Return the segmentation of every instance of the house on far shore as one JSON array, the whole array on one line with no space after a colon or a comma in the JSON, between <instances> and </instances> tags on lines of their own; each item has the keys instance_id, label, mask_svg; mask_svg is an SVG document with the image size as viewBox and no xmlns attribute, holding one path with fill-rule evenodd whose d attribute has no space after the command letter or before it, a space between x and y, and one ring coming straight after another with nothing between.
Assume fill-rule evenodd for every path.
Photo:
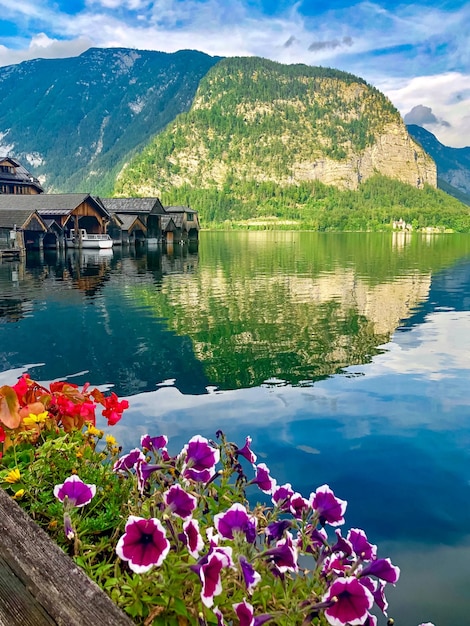
<instances>
[{"instance_id":1,"label":"house on far shore","mask_svg":"<svg viewBox=\"0 0 470 626\"><path fill-rule=\"evenodd\" d=\"M40 194L44 191L37 178L33 177L17 160L11 157L0 157L0 194L17 194L21 195Z\"/></svg>"},{"instance_id":2,"label":"house on far shore","mask_svg":"<svg viewBox=\"0 0 470 626\"><path fill-rule=\"evenodd\" d=\"M166 215L172 219L176 227L173 236L173 241L178 242L183 241L197 241L200 228L198 216L198 212L186 206L165 206L164 209Z\"/></svg>"},{"instance_id":3,"label":"house on far shore","mask_svg":"<svg viewBox=\"0 0 470 626\"><path fill-rule=\"evenodd\" d=\"M162 239L162 217L165 211L159 199L154 197L142 197L120 198L98 198L111 215L111 221L108 227L108 233L117 245L121 244L160 243Z\"/></svg>"}]
</instances>

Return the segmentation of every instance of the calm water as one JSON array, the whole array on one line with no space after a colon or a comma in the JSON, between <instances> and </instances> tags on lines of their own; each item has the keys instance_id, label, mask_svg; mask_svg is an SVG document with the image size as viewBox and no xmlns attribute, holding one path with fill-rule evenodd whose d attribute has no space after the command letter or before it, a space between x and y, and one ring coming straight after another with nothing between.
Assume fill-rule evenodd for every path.
<instances>
[{"instance_id":1,"label":"calm water","mask_svg":"<svg viewBox=\"0 0 470 626\"><path fill-rule=\"evenodd\" d=\"M438 626L462 626L470 622L470 236L419 236L264 232L260 233L202 233L198 251L176 248L174 253L113 251L112 255L86 254L30 256L25 263L0 263L0 384L10 384L26 369L40 381L62 378L109 387L130 400L131 408L113 432L126 448L139 444L141 433L167 434L174 453L196 432L212 438L219 427L240 444L248 433L253 437L253 448L279 482L287 481L306 496L318 486L327 482L340 497L349 501L345 527L363 527L379 549L379 556L389 556L403 570L399 584L388 591L389 611L398 626L413 626L431 620Z\"/></svg>"}]
</instances>

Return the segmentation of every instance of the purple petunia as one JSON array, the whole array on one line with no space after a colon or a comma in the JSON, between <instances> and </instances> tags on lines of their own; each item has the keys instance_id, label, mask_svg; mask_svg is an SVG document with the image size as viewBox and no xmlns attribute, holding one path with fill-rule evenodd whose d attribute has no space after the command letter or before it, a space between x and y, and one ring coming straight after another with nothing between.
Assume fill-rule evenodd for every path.
<instances>
[{"instance_id":1,"label":"purple petunia","mask_svg":"<svg viewBox=\"0 0 470 626\"><path fill-rule=\"evenodd\" d=\"M241 448L237 448L234 453L238 456L242 456L248 460L252 464L256 464L257 457L251 449L252 438L248 435L246 438L245 445Z\"/></svg>"},{"instance_id":2,"label":"purple petunia","mask_svg":"<svg viewBox=\"0 0 470 626\"><path fill-rule=\"evenodd\" d=\"M163 499L166 505L174 514L183 519L189 518L196 507L197 501L195 497L187 493L180 485L172 485L163 495Z\"/></svg>"},{"instance_id":3,"label":"purple petunia","mask_svg":"<svg viewBox=\"0 0 470 626\"><path fill-rule=\"evenodd\" d=\"M224 567L230 566L230 561L225 555L217 550L210 554L207 559L200 568L199 575L202 583L201 598L203 604L209 608L213 605L215 596L219 595L222 591L221 572Z\"/></svg>"},{"instance_id":4,"label":"purple petunia","mask_svg":"<svg viewBox=\"0 0 470 626\"><path fill-rule=\"evenodd\" d=\"M292 527L293 523L292 521L283 519L276 521L272 522L265 528L265 533L269 541L277 541L281 539L284 535L285 531Z\"/></svg>"},{"instance_id":5,"label":"purple petunia","mask_svg":"<svg viewBox=\"0 0 470 626\"><path fill-rule=\"evenodd\" d=\"M289 506L290 511L295 518L301 519L304 512L310 511L310 504L308 500L304 498L301 494L296 492L290 497Z\"/></svg>"},{"instance_id":6,"label":"purple petunia","mask_svg":"<svg viewBox=\"0 0 470 626\"><path fill-rule=\"evenodd\" d=\"M361 577L360 580L363 585L367 587L372 594L375 602L385 616L387 616L388 603L385 597L384 591L386 583L382 581L377 581L367 577Z\"/></svg>"},{"instance_id":7,"label":"purple petunia","mask_svg":"<svg viewBox=\"0 0 470 626\"><path fill-rule=\"evenodd\" d=\"M370 560L376 558L377 546L369 542L365 533L362 529L353 528L348 531L347 539L351 544L355 554L363 560Z\"/></svg>"},{"instance_id":8,"label":"purple petunia","mask_svg":"<svg viewBox=\"0 0 470 626\"><path fill-rule=\"evenodd\" d=\"M200 553L204 546L204 542L199 529L199 522L196 520L191 518L186 520L183 524L183 527L185 543L189 553L195 558L198 559Z\"/></svg>"},{"instance_id":9,"label":"purple petunia","mask_svg":"<svg viewBox=\"0 0 470 626\"><path fill-rule=\"evenodd\" d=\"M298 567L297 563L298 559L298 552L297 548L294 544L292 534L286 531L286 537L277 542L276 546L265 551L261 556L268 557L269 562L273 563L279 572L283 573L287 571L297 571Z\"/></svg>"},{"instance_id":10,"label":"purple petunia","mask_svg":"<svg viewBox=\"0 0 470 626\"><path fill-rule=\"evenodd\" d=\"M325 595L323 596L322 601L331 604L323 611L328 622L332 626L353 626L362 625L365 621L369 614L369 610L373 604L373 597L369 590L355 577L346 577L336 579L331 585Z\"/></svg>"},{"instance_id":11,"label":"purple petunia","mask_svg":"<svg viewBox=\"0 0 470 626\"><path fill-rule=\"evenodd\" d=\"M360 573L360 576L374 576L384 581L394 585L399 580L400 571L399 567L393 565L388 557L387 559L380 559L374 560L364 566Z\"/></svg>"},{"instance_id":12,"label":"purple petunia","mask_svg":"<svg viewBox=\"0 0 470 626\"><path fill-rule=\"evenodd\" d=\"M254 587L260 582L261 578L260 574L257 572L255 570L251 563L242 555L239 558L240 566L247 590L251 594L252 594Z\"/></svg>"},{"instance_id":13,"label":"purple petunia","mask_svg":"<svg viewBox=\"0 0 470 626\"><path fill-rule=\"evenodd\" d=\"M336 526L344 524L344 514L347 506L347 502L336 497L328 485L323 485L310 495L310 504L317 515L320 523L323 525L327 523L332 526Z\"/></svg>"},{"instance_id":14,"label":"purple petunia","mask_svg":"<svg viewBox=\"0 0 470 626\"><path fill-rule=\"evenodd\" d=\"M188 479L200 482L208 482L215 474L215 465L219 462L220 456L220 451L212 446L207 439L199 435L192 437L188 443L183 448L180 456L184 458L183 476Z\"/></svg>"},{"instance_id":15,"label":"purple petunia","mask_svg":"<svg viewBox=\"0 0 470 626\"><path fill-rule=\"evenodd\" d=\"M276 486L276 482L275 479L271 478L269 468L263 463L261 463L255 466L256 474L255 478L248 482L248 484L257 484L261 491L267 494L272 494Z\"/></svg>"},{"instance_id":16,"label":"purple petunia","mask_svg":"<svg viewBox=\"0 0 470 626\"><path fill-rule=\"evenodd\" d=\"M128 453L129 454L124 455L117 460L114 464L113 469L114 472L128 472L133 469L138 461L145 461L145 456L139 448L135 448Z\"/></svg>"},{"instance_id":17,"label":"purple petunia","mask_svg":"<svg viewBox=\"0 0 470 626\"><path fill-rule=\"evenodd\" d=\"M273 618L270 614L265 614L254 617L254 610L253 606L244 599L243 601L232 605L236 613L239 620L239 626L260 626Z\"/></svg>"},{"instance_id":18,"label":"purple petunia","mask_svg":"<svg viewBox=\"0 0 470 626\"><path fill-rule=\"evenodd\" d=\"M150 475L156 471L161 470L163 466L154 464L151 464L146 461L139 458L135 464L135 470L137 478L137 483L140 494L144 494Z\"/></svg>"},{"instance_id":19,"label":"purple petunia","mask_svg":"<svg viewBox=\"0 0 470 626\"><path fill-rule=\"evenodd\" d=\"M86 484L77 475L73 475L65 480L63 484L55 485L53 493L56 498L63 503L66 502L71 505L78 508L83 507L91 501L96 492L96 486L92 484Z\"/></svg>"},{"instance_id":20,"label":"purple petunia","mask_svg":"<svg viewBox=\"0 0 470 626\"><path fill-rule=\"evenodd\" d=\"M168 438L163 435L154 437L150 437L150 435L146 434L141 437L141 448L154 452L161 449L166 449L168 442Z\"/></svg>"},{"instance_id":21,"label":"purple petunia","mask_svg":"<svg viewBox=\"0 0 470 626\"><path fill-rule=\"evenodd\" d=\"M249 543L253 543L256 538L257 519L253 516L249 516L244 505L235 502L231 507L224 512L214 515L214 524L219 534L226 539L234 539L234 532L239 532L244 533L246 539Z\"/></svg>"},{"instance_id":22,"label":"purple petunia","mask_svg":"<svg viewBox=\"0 0 470 626\"><path fill-rule=\"evenodd\" d=\"M290 498L294 495L294 491L290 483L285 484L280 486L276 486L273 490L272 496L272 500L273 504L278 506L282 511L288 511L290 504Z\"/></svg>"},{"instance_id":23,"label":"purple petunia","mask_svg":"<svg viewBox=\"0 0 470 626\"><path fill-rule=\"evenodd\" d=\"M166 537L166 533L164 528L159 520L155 518L146 519L130 515L125 527L125 532L118 541L116 548L116 552L121 559L127 561L130 569L136 573L143 573L148 571L154 566L160 566L163 561L166 557L170 548L170 544Z\"/></svg>"}]
</instances>

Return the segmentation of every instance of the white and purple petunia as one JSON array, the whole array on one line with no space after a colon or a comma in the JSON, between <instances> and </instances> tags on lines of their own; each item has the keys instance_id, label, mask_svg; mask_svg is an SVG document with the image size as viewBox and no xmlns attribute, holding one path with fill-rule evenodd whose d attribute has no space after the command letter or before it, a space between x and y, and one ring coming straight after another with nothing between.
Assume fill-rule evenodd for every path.
<instances>
[{"instance_id":1,"label":"white and purple petunia","mask_svg":"<svg viewBox=\"0 0 470 626\"><path fill-rule=\"evenodd\" d=\"M191 516L197 505L197 498L186 492L181 486L176 484L171 486L163 495L163 499L166 506L172 513L183 519L187 519Z\"/></svg>"},{"instance_id":2,"label":"white and purple petunia","mask_svg":"<svg viewBox=\"0 0 470 626\"><path fill-rule=\"evenodd\" d=\"M281 519L270 523L265 529L265 534L269 541L277 541L283 538L285 531L293 526L293 522L289 520L285 519Z\"/></svg>"},{"instance_id":3,"label":"white and purple petunia","mask_svg":"<svg viewBox=\"0 0 470 626\"><path fill-rule=\"evenodd\" d=\"M168 438L164 435L152 437L148 434L146 434L141 437L141 447L146 450L152 451L154 452L162 449L166 449L168 442Z\"/></svg>"},{"instance_id":4,"label":"white and purple petunia","mask_svg":"<svg viewBox=\"0 0 470 626\"><path fill-rule=\"evenodd\" d=\"M166 533L164 528L159 520L155 518L147 519L130 515L125 527L125 532L118 541L116 548L116 552L121 559L127 561L130 569L136 573L142 573L146 572L155 566L160 566L166 557L170 548L170 544L166 537Z\"/></svg>"},{"instance_id":5,"label":"white and purple petunia","mask_svg":"<svg viewBox=\"0 0 470 626\"><path fill-rule=\"evenodd\" d=\"M276 480L271 477L269 468L263 463L261 463L253 467L255 467L256 474L255 478L248 482L248 484L257 484L261 491L267 494L271 495L276 487Z\"/></svg>"},{"instance_id":6,"label":"white and purple petunia","mask_svg":"<svg viewBox=\"0 0 470 626\"><path fill-rule=\"evenodd\" d=\"M195 558L197 559L204 546L204 542L202 537L200 533L199 524L198 520L191 518L186 520L183 524L184 540L189 553Z\"/></svg>"},{"instance_id":7,"label":"white and purple petunia","mask_svg":"<svg viewBox=\"0 0 470 626\"><path fill-rule=\"evenodd\" d=\"M232 604L239 621L239 626L260 626L265 623L271 620L272 616L269 614L264 614L254 617L254 610L253 606L244 599L241 603Z\"/></svg>"},{"instance_id":8,"label":"white and purple petunia","mask_svg":"<svg viewBox=\"0 0 470 626\"><path fill-rule=\"evenodd\" d=\"M302 519L303 514L311 510L309 500L305 499L300 493L296 492L290 497L289 504L289 509L293 516L297 519Z\"/></svg>"},{"instance_id":9,"label":"white and purple petunia","mask_svg":"<svg viewBox=\"0 0 470 626\"><path fill-rule=\"evenodd\" d=\"M242 555L239 558L240 566L245 583L248 593L252 594L255 586L259 583L261 579L261 575L256 571L251 563Z\"/></svg>"},{"instance_id":10,"label":"white and purple petunia","mask_svg":"<svg viewBox=\"0 0 470 626\"><path fill-rule=\"evenodd\" d=\"M344 515L347 506L347 502L336 497L328 485L325 484L318 488L315 492L310 494L309 502L318 517L320 523L323 525L327 523L332 526L336 526L344 524Z\"/></svg>"},{"instance_id":11,"label":"white and purple petunia","mask_svg":"<svg viewBox=\"0 0 470 626\"><path fill-rule=\"evenodd\" d=\"M239 503L234 503L231 507L224 512L214 515L214 523L218 533L225 539L234 539L234 533L239 532L244 534L246 539L249 543L253 543L256 539L257 518L253 516L249 516L245 506Z\"/></svg>"},{"instance_id":12,"label":"white and purple petunia","mask_svg":"<svg viewBox=\"0 0 470 626\"><path fill-rule=\"evenodd\" d=\"M263 553L263 556L268 558L268 559L277 569L280 573L284 573L287 571L298 571L298 548L294 543L292 533L286 532L286 537L278 541L275 547L269 549Z\"/></svg>"},{"instance_id":13,"label":"white and purple petunia","mask_svg":"<svg viewBox=\"0 0 470 626\"><path fill-rule=\"evenodd\" d=\"M355 626L362 625L368 617L369 611L373 604L373 597L370 591L355 577L342 577L336 579L331 585L325 595L323 596L322 601L331 605L325 608L324 614L328 622L332 626Z\"/></svg>"},{"instance_id":14,"label":"white and purple petunia","mask_svg":"<svg viewBox=\"0 0 470 626\"><path fill-rule=\"evenodd\" d=\"M113 468L114 473L120 472L124 473L128 472L134 468L138 461L144 462L146 460L144 454L139 448L135 448L127 454L121 457L114 463Z\"/></svg>"},{"instance_id":15,"label":"white and purple petunia","mask_svg":"<svg viewBox=\"0 0 470 626\"><path fill-rule=\"evenodd\" d=\"M217 549L209 555L198 571L202 583L201 598L204 605L209 608L213 605L215 596L220 595L222 591L221 572L224 567L229 567L231 564L231 559Z\"/></svg>"},{"instance_id":16,"label":"white and purple petunia","mask_svg":"<svg viewBox=\"0 0 470 626\"><path fill-rule=\"evenodd\" d=\"M135 471L137 479L137 483L140 494L144 494L146 488L150 477L155 471L161 470L163 466L155 464L151 464L146 461L139 458L135 464Z\"/></svg>"},{"instance_id":17,"label":"white and purple petunia","mask_svg":"<svg viewBox=\"0 0 470 626\"><path fill-rule=\"evenodd\" d=\"M387 559L379 559L371 561L364 566L360 572L360 576L374 576L384 581L395 585L399 578L400 572L399 567L393 565L388 557Z\"/></svg>"},{"instance_id":18,"label":"white and purple petunia","mask_svg":"<svg viewBox=\"0 0 470 626\"><path fill-rule=\"evenodd\" d=\"M351 556L354 552L352 544L349 539L350 534L348 532L348 537L347 539L343 537L340 529L336 529L335 532L337 539L335 543L331 547L331 553L341 553L345 556Z\"/></svg>"},{"instance_id":19,"label":"white and purple petunia","mask_svg":"<svg viewBox=\"0 0 470 626\"><path fill-rule=\"evenodd\" d=\"M180 455L184 460L183 477L199 482L208 482L215 476L215 467L220 459L220 451L212 446L207 439L199 435L195 435L190 440L183 448Z\"/></svg>"},{"instance_id":20,"label":"white and purple petunia","mask_svg":"<svg viewBox=\"0 0 470 626\"><path fill-rule=\"evenodd\" d=\"M65 480L63 484L56 485L53 492L55 497L62 502L66 502L72 506L79 508L84 506L90 502L96 493L96 486L92 484L86 484L77 475L73 475Z\"/></svg>"},{"instance_id":21,"label":"white and purple petunia","mask_svg":"<svg viewBox=\"0 0 470 626\"><path fill-rule=\"evenodd\" d=\"M282 511L289 511L290 502L290 498L294 495L294 491L290 483L288 483L278 486L273 489L272 497L271 499L274 505L278 506Z\"/></svg>"},{"instance_id":22,"label":"white and purple petunia","mask_svg":"<svg viewBox=\"0 0 470 626\"><path fill-rule=\"evenodd\" d=\"M255 464L257 459L257 455L252 452L251 447L252 439L250 436L246 436L245 445L241 448L237 448L234 453L238 456L242 456L246 459L252 464Z\"/></svg>"},{"instance_id":23,"label":"white and purple petunia","mask_svg":"<svg viewBox=\"0 0 470 626\"><path fill-rule=\"evenodd\" d=\"M365 533L362 529L353 528L348 531L347 539L351 544L355 554L363 560L370 560L376 558L377 550L377 546L369 542Z\"/></svg>"},{"instance_id":24,"label":"white and purple petunia","mask_svg":"<svg viewBox=\"0 0 470 626\"><path fill-rule=\"evenodd\" d=\"M374 580L368 577L361 577L360 579L361 583L367 587L372 594L375 602L385 616L387 616L388 603L386 599L384 591L386 583L382 581Z\"/></svg>"}]
</instances>

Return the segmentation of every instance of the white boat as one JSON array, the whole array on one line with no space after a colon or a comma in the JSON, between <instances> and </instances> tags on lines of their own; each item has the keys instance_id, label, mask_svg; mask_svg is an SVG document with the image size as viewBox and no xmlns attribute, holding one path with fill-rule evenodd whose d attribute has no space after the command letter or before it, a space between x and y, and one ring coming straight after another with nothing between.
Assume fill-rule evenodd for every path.
<instances>
[{"instance_id":1,"label":"white boat","mask_svg":"<svg viewBox=\"0 0 470 626\"><path fill-rule=\"evenodd\" d=\"M66 243L67 247L87 249L93 248L94 249L110 249L113 245L113 239L107 234L101 234L89 233L84 229L80 229L80 234L76 236L75 229L71 229L67 238L66 239Z\"/></svg>"}]
</instances>

